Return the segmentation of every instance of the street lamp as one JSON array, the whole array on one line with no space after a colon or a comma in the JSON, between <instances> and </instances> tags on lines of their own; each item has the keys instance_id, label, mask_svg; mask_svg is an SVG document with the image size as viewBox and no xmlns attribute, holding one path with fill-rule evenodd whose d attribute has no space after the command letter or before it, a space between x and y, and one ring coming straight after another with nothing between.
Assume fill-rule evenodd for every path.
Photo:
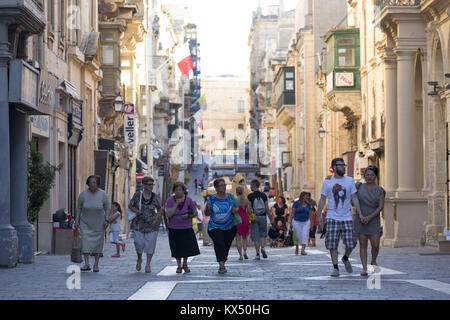
<instances>
[{"instance_id":1,"label":"street lamp","mask_svg":"<svg viewBox=\"0 0 450 320\"><path fill-rule=\"evenodd\" d=\"M319 138L320 137L322 140L325 136L325 134L326 132L321 123L318 131Z\"/></svg>"},{"instance_id":2,"label":"street lamp","mask_svg":"<svg viewBox=\"0 0 450 320\"><path fill-rule=\"evenodd\" d=\"M116 98L115 97L114 104L114 108L116 112L121 112L122 110L122 109L124 102L120 94L120 92Z\"/></svg>"}]
</instances>

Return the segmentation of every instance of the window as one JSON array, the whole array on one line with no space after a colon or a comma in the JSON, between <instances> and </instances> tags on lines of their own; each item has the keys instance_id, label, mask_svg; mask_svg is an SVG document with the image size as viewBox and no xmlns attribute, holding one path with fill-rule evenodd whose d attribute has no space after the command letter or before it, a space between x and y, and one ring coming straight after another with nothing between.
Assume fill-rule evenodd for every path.
<instances>
[{"instance_id":1,"label":"window","mask_svg":"<svg viewBox=\"0 0 450 320\"><path fill-rule=\"evenodd\" d=\"M113 35L112 33L103 33L102 36L103 40L106 41L112 41L114 40Z\"/></svg>"},{"instance_id":2,"label":"window","mask_svg":"<svg viewBox=\"0 0 450 320\"><path fill-rule=\"evenodd\" d=\"M354 49L352 48L339 48L338 51L338 66L354 66L355 64L354 53Z\"/></svg>"},{"instance_id":3,"label":"window","mask_svg":"<svg viewBox=\"0 0 450 320\"><path fill-rule=\"evenodd\" d=\"M60 20L59 22L60 40L63 41L65 37L64 29L65 25L65 0L60 0Z\"/></svg>"},{"instance_id":4,"label":"window","mask_svg":"<svg viewBox=\"0 0 450 320\"><path fill-rule=\"evenodd\" d=\"M102 46L103 54L103 64L113 64L114 62L114 56L113 45L104 45Z\"/></svg>"},{"instance_id":5,"label":"window","mask_svg":"<svg viewBox=\"0 0 450 320\"><path fill-rule=\"evenodd\" d=\"M245 111L245 107L244 100L238 100L238 112L240 113L244 113Z\"/></svg>"},{"instance_id":6,"label":"window","mask_svg":"<svg viewBox=\"0 0 450 320\"><path fill-rule=\"evenodd\" d=\"M353 38L341 38L337 39L337 42L338 46L353 46L355 43L355 39Z\"/></svg>"},{"instance_id":7,"label":"window","mask_svg":"<svg viewBox=\"0 0 450 320\"><path fill-rule=\"evenodd\" d=\"M294 90L294 84L293 80L286 80L286 86L285 90Z\"/></svg>"},{"instance_id":8,"label":"window","mask_svg":"<svg viewBox=\"0 0 450 320\"><path fill-rule=\"evenodd\" d=\"M240 123L242 124L238 124L238 128L239 130L243 130L244 128L244 124Z\"/></svg>"},{"instance_id":9,"label":"window","mask_svg":"<svg viewBox=\"0 0 450 320\"><path fill-rule=\"evenodd\" d=\"M54 0L48 0L48 17L49 27L49 31L52 32L54 31L54 7L55 5Z\"/></svg>"}]
</instances>

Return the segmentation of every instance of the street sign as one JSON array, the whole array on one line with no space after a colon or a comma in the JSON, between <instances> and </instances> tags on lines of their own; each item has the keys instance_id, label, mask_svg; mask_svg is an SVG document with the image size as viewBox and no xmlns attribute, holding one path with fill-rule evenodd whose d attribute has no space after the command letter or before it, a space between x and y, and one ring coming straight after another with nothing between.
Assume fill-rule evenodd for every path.
<instances>
[{"instance_id":1,"label":"street sign","mask_svg":"<svg viewBox=\"0 0 450 320\"><path fill-rule=\"evenodd\" d=\"M163 176L165 175L164 164L163 165L159 165L158 168L158 176Z\"/></svg>"},{"instance_id":2,"label":"street sign","mask_svg":"<svg viewBox=\"0 0 450 320\"><path fill-rule=\"evenodd\" d=\"M136 140L135 131L135 111L134 104L125 104L124 107L124 129L125 143L129 145L134 145Z\"/></svg>"},{"instance_id":3,"label":"street sign","mask_svg":"<svg viewBox=\"0 0 450 320\"><path fill-rule=\"evenodd\" d=\"M142 173L137 173L136 176L136 180L140 182L144 179L144 174Z\"/></svg>"}]
</instances>

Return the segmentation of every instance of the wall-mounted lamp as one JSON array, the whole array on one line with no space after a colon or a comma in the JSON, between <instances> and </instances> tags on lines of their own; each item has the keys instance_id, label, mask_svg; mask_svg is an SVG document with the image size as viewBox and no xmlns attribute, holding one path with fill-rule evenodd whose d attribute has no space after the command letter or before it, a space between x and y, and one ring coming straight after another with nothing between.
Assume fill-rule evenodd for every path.
<instances>
[{"instance_id":1,"label":"wall-mounted lamp","mask_svg":"<svg viewBox=\"0 0 450 320\"><path fill-rule=\"evenodd\" d=\"M433 90L427 93L427 95L432 96L436 96L438 95L438 91L436 91L442 89L442 87L438 86L438 82L436 81L430 81L426 83L430 86L433 86Z\"/></svg>"},{"instance_id":2,"label":"wall-mounted lamp","mask_svg":"<svg viewBox=\"0 0 450 320\"><path fill-rule=\"evenodd\" d=\"M116 98L115 97L114 104L114 108L116 112L121 112L122 110L122 109L124 102L120 94L120 92Z\"/></svg>"},{"instance_id":3,"label":"wall-mounted lamp","mask_svg":"<svg viewBox=\"0 0 450 320\"><path fill-rule=\"evenodd\" d=\"M320 137L322 140L325 136L325 134L326 132L321 123L318 131L319 138Z\"/></svg>"}]
</instances>

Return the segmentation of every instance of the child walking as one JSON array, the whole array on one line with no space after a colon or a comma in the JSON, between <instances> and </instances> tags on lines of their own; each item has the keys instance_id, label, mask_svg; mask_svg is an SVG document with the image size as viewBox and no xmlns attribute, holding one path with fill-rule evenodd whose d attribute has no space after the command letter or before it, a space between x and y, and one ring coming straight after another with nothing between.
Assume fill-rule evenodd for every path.
<instances>
[{"instance_id":1,"label":"child walking","mask_svg":"<svg viewBox=\"0 0 450 320\"><path fill-rule=\"evenodd\" d=\"M116 246L116 254L112 255L112 257L116 258L120 257L120 248L121 246L124 253L125 249L125 243L119 241L119 235L121 231L121 224L122 212L120 204L116 202L113 202L111 206L111 214L108 222L110 223L110 243L115 244Z\"/></svg>"}]
</instances>

